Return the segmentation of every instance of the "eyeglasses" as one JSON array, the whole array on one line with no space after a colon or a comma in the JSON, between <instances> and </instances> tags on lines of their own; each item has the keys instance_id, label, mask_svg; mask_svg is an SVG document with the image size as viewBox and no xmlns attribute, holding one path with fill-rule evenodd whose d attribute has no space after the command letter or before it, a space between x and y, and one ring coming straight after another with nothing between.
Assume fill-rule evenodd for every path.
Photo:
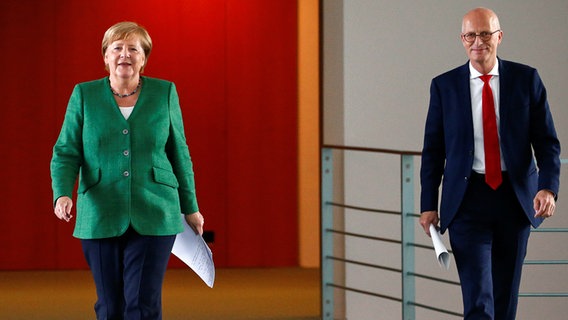
<instances>
[{"instance_id":1,"label":"eyeglasses","mask_svg":"<svg viewBox=\"0 0 568 320\"><path fill-rule=\"evenodd\" d=\"M487 41L491 39L492 35L496 33L501 31L500 29L492 32L485 31L478 33L472 32L466 33L461 35L464 41L468 42L469 43L473 43L476 39L479 36L482 41Z\"/></svg>"}]
</instances>

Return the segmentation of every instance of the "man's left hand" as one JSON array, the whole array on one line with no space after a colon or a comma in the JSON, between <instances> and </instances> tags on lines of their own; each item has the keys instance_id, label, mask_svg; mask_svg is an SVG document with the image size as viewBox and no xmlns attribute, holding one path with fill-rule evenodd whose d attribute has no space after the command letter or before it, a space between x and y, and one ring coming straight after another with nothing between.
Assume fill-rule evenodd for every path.
<instances>
[{"instance_id":1,"label":"man's left hand","mask_svg":"<svg viewBox=\"0 0 568 320\"><path fill-rule=\"evenodd\" d=\"M534 205L535 213L535 217L546 218L553 216L555 209L555 198L554 193L548 190L540 190L536 195L533 201Z\"/></svg>"}]
</instances>

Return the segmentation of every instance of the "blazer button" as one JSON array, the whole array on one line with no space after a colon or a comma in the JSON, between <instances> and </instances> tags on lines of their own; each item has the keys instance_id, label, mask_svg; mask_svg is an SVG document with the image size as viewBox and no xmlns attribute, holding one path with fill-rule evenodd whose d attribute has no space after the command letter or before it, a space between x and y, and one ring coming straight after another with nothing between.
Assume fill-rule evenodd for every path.
<instances>
[{"instance_id":1,"label":"blazer button","mask_svg":"<svg viewBox=\"0 0 568 320\"><path fill-rule=\"evenodd\" d=\"M129 150L124 150L123 153L124 156L129 156Z\"/></svg>"},{"instance_id":2,"label":"blazer button","mask_svg":"<svg viewBox=\"0 0 568 320\"><path fill-rule=\"evenodd\" d=\"M127 171L124 171L123 174L124 177L127 177L131 174Z\"/></svg>"},{"instance_id":3,"label":"blazer button","mask_svg":"<svg viewBox=\"0 0 568 320\"><path fill-rule=\"evenodd\" d=\"M129 133L129 130L127 129L123 129L122 133L125 135Z\"/></svg>"}]
</instances>

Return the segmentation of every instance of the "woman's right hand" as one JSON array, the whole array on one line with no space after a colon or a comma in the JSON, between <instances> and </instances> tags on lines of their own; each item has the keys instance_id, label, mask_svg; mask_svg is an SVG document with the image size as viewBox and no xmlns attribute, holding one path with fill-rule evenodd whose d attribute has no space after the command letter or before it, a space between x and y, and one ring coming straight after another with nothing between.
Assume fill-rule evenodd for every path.
<instances>
[{"instance_id":1,"label":"woman's right hand","mask_svg":"<svg viewBox=\"0 0 568 320\"><path fill-rule=\"evenodd\" d=\"M73 203L72 199L66 196L62 196L56 200L54 211L55 214L58 218L67 222L69 222L73 216L71 214L71 210L73 206Z\"/></svg>"},{"instance_id":2,"label":"woman's right hand","mask_svg":"<svg viewBox=\"0 0 568 320\"><path fill-rule=\"evenodd\" d=\"M196 234L203 235L204 218L201 213L198 211L192 214L188 214L184 215L186 223L193 229Z\"/></svg>"}]
</instances>

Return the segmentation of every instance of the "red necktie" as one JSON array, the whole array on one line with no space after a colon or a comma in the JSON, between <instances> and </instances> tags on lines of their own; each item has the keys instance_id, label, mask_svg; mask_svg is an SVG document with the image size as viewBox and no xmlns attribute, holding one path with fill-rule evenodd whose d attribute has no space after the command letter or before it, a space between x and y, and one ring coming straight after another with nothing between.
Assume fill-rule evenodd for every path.
<instances>
[{"instance_id":1,"label":"red necktie","mask_svg":"<svg viewBox=\"0 0 568 320\"><path fill-rule=\"evenodd\" d=\"M484 82L482 94L483 135L484 135L485 163L485 181L491 188L495 190L498 188L502 181L499 140L497 131L497 127L493 94L489 82L492 76L490 75L484 75L479 78Z\"/></svg>"}]
</instances>

